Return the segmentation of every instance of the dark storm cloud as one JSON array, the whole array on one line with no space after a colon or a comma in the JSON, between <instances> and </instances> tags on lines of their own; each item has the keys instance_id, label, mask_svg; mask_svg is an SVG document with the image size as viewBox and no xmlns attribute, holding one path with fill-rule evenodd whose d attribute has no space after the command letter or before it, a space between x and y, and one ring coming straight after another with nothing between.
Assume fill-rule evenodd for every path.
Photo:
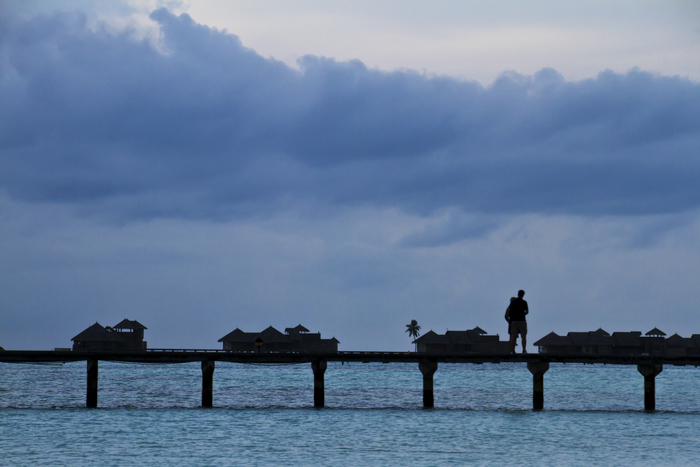
<instances>
[{"instance_id":1,"label":"dark storm cloud","mask_svg":"<svg viewBox=\"0 0 700 467\"><path fill-rule=\"evenodd\" d=\"M22 200L70 203L87 212L121 218L162 216L224 218L283 209L364 205L399 208L407 212L430 214L449 208L465 213L619 215L680 212L700 207L700 85L678 77L666 77L636 70L623 75L605 71L593 79L570 83L549 68L531 76L505 74L488 87L444 77L431 77L408 71L385 72L366 68L362 63L304 56L297 71L244 47L235 36L197 24L187 15L175 16L162 8L151 14L162 30L161 51L129 35L89 29L82 16L63 14L29 20L2 18L0 75L0 188L10 197ZM460 220L446 223L469 237L492 229L491 222ZM451 234L435 230L407 242L448 242Z\"/></svg>"}]
</instances>

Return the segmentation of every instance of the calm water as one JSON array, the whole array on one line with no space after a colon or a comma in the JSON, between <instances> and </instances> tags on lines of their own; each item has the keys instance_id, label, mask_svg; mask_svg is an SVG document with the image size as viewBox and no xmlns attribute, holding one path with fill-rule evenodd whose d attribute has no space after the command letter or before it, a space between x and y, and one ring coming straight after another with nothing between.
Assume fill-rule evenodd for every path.
<instances>
[{"instance_id":1,"label":"calm water","mask_svg":"<svg viewBox=\"0 0 700 467\"><path fill-rule=\"evenodd\" d=\"M313 409L313 379L310 365L258 366L218 363L214 377L214 409L201 409L201 372L198 364L152 366L100 362L99 409L85 409L86 363L80 362L61 365L32 365L0 364L0 465L400 465L700 465L700 368L665 367L657 379L657 412L643 412L643 379L632 366L552 365L545 377L545 411L531 412L532 379L524 364L479 365L442 363L435 377L435 409L422 409L422 380L416 364L330 364L326 374L326 409Z\"/></svg>"}]
</instances>

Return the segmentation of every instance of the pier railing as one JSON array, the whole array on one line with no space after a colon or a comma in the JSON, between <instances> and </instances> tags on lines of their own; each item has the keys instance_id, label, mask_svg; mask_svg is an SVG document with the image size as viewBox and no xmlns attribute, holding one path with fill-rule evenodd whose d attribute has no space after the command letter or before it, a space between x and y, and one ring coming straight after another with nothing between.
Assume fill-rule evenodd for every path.
<instances>
[{"instance_id":1,"label":"pier railing","mask_svg":"<svg viewBox=\"0 0 700 467\"><path fill-rule=\"evenodd\" d=\"M0 351L0 362L17 363L35 363L87 361L87 384L86 407L97 407L99 361L127 362L161 364L200 362L202 370L202 407L213 406L213 377L216 361L253 364L297 364L310 363L314 379L314 407L324 407L325 401L324 376L328 362L397 363L417 363L423 377L423 405L428 408L434 406L433 377L440 363L469 363L473 364L518 362L525 363L533 376L533 410L544 408L544 375L549 369L551 363L567 363L621 365L635 365L644 378L644 410L655 410L655 378L663 369L663 365L690 366L700 366L700 356L682 356L547 354L487 354L359 351L319 352L245 352L216 349L162 349L132 351L93 351L60 349L52 351Z\"/></svg>"}]
</instances>

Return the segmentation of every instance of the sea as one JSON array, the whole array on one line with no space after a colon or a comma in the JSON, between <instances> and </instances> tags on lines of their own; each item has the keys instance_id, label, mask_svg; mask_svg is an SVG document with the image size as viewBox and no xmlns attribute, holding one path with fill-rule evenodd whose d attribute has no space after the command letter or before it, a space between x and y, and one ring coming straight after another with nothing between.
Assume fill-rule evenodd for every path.
<instances>
[{"instance_id":1,"label":"sea","mask_svg":"<svg viewBox=\"0 0 700 467\"><path fill-rule=\"evenodd\" d=\"M313 408L313 376L310 365L250 365L218 362L214 375L214 408L201 408L201 371L199 363L152 365L100 362L98 408L86 409L86 362L44 365L0 363L0 465L5 466L270 466L320 466L591 465L700 465L700 368L666 366L656 380L656 412L643 411L643 378L634 366L552 364L544 377L545 410L532 411L532 377L524 363L480 364L440 364L434 378L435 408L422 408L422 376L416 364L329 363L325 376L325 408Z\"/></svg>"}]
</instances>

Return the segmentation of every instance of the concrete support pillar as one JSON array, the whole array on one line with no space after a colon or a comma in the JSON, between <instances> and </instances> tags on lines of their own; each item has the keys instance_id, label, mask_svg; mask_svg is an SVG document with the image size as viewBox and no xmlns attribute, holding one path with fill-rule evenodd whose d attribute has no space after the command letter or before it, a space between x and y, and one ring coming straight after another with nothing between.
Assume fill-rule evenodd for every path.
<instances>
[{"instance_id":1,"label":"concrete support pillar","mask_svg":"<svg viewBox=\"0 0 700 467\"><path fill-rule=\"evenodd\" d=\"M313 361L311 365L314 377L314 407L324 407L325 403L325 394L324 375L327 368L327 362L324 360L317 361Z\"/></svg>"},{"instance_id":2,"label":"concrete support pillar","mask_svg":"<svg viewBox=\"0 0 700 467\"><path fill-rule=\"evenodd\" d=\"M544 406L544 389L543 378L544 374L549 368L549 362L528 362L527 367L533 376L533 410L542 410Z\"/></svg>"},{"instance_id":3,"label":"concrete support pillar","mask_svg":"<svg viewBox=\"0 0 700 467\"><path fill-rule=\"evenodd\" d=\"M98 359L87 359L87 386L86 403L86 407L91 408L97 407L98 399Z\"/></svg>"},{"instance_id":4,"label":"concrete support pillar","mask_svg":"<svg viewBox=\"0 0 700 467\"><path fill-rule=\"evenodd\" d=\"M663 371L663 365L659 364L640 364L638 366L638 370L644 377L644 408L648 411L655 411L655 377Z\"/></svg>"},{"instance_id":5,"label":"concrete support pillar","mask_svg":"<svg viewBox=\"0 0 700 467\"><path fill-rule=\"evenodd\" d=\"M438 363L435 361L421 361L419 364L419 368L423 376L423 406L426 408L430 408L434 407L434 383L433 376L438 368Z\"/></svg>"},{"instance_id":6,"label":"concrete support pillar","mask_svg":"<svg viewBox=\"0 0 700 467\"><path fill-rule=\"evenodd\" d=\"M202 374L202 407L213 407L213 376L215 368L215 361L204 360L201 364Z\"/></svg>"}]
</instances>

